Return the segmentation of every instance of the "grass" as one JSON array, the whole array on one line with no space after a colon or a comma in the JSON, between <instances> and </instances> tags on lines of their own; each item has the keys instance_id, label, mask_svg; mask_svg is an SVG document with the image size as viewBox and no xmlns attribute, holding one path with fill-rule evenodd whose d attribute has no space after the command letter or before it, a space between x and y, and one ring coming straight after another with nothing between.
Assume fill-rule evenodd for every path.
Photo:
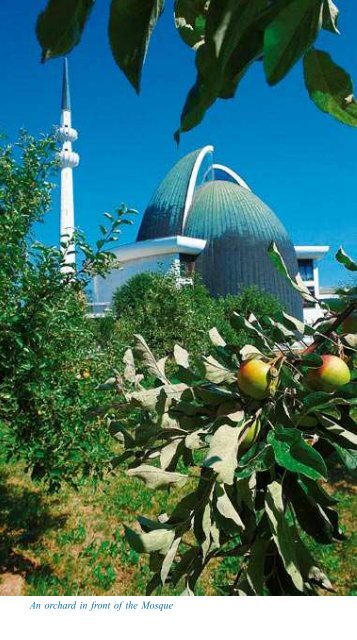
<instances>
[{"instance_id":1,"label":"grass","mask_svg":"<svg viewBox=\"0 0 357 640\"><path fill-rule=\"evenodd\" d=\"M57 495L45 495L32 483L19 465L9 465L1 464L0 472L0 594L37 596L52 595L143 595L150 573L146 556L140 556L129 548L124 539L124 523L131 524L139 513L147 515L164 512L170 508L170 500L176 501L177 494L171 498L163 492L159 498L137 481L122 476L116 476L95 490L90 485L77 492L66 487ZM340 500L339 509L342 525L349 537L346 542L322 547L312 544L313 550L336 588L336 595L357 595L357 587L354 555L356 550L357 534L352 532L357 516L357 494L351 481L336 474L333 485L328 487ZM234 560L224 566L216 566L203 577L200 594L214 595L218 593L217 589L227 573L234 573Z\"/></svg>"}]
</instances>

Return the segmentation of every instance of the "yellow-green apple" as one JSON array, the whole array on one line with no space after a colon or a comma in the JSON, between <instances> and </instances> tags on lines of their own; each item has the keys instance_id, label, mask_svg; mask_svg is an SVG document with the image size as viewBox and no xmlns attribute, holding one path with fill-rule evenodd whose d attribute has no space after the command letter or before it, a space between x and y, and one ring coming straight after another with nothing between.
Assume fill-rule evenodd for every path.
<instances>
[{"instance_id":1,"label":"yellow-green apple","mask_svg":"<svg viewBox=\"0 0 357 640\"><path fill-rule=\"evenodd\" d=\"M351 376L350 371L346 363L340 358L334 355L327 354L321 356L323 363L319 368L314 369L310 369L307 378L308 383L311 388L315 390L329 392L333 392L344 385L350 382Z\"/></svg>"},{"instance_id":2,"label":"yellow-green apple","mask_svg":"<svg viewBox=\"0 0 357 640\"><path fill-rule=\"evenodd\" d=\"M249 428L245 431L244 438L240 444L239 447L240 452L244 452L248 450L252 444L254 444L259 434L261 428L259 420L255 420Z\"/></svg>"},{"instance_id":3,"label":"yellow-green apple","mask_svg":"<svg viewBox=\"0 0 357 640\"><path fill-rule=\"evenodd\" d=\"M238 385L241 391L246 395L256 399L263 399L267 394L270 382L269 377L270 365L262 360L257 358L253 358L242 363L238 372L237 379Z\"/></svg>"}]
</instances>

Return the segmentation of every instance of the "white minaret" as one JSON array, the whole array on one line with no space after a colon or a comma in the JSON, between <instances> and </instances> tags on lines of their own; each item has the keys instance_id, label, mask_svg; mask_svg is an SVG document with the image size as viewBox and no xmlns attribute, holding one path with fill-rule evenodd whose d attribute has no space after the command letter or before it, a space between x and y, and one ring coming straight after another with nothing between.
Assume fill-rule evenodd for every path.
<instances>
[{"instance_id":1,"label":"white minaret","mask_svg":"<svg viewBox=\"0 0 357 640\"><path fill-rule=\"evenodd\" d=\"M60 241L68 242L72 237L75 228L74 219L73 175L73 168L77 167L79 163L79 155L72 150L72 143L76 141L78 136L77 132L71 125L71 109L67 58L64 59L61 113L61 124L58 130L58 137L62 144L62 148L59 154L61 170L61 191L60 214ZM65 252L65 261L66 265L63 270L68 271L75 269L75 247L73 242L70 242L68 248Z\"/></svg>"}]
</instances>

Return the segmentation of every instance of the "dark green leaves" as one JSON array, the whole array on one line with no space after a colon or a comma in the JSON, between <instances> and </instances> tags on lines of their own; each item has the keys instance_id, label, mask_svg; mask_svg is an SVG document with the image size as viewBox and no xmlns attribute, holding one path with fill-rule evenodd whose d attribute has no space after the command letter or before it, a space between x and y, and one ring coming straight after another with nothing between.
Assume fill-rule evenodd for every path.
<instances>
[{"instance_id":1,"label":"dark green leaves","mask_svg":"<svg viewBox=\"0 0 357 640\"><path fill-rule=\"evenodd\" d=\"M350 126L357 127L357 105L353 93L353 86L351 78L345 70L334 63L330 55L320 50L313 49L304 56L304 65L305 83L310 96L314 103L323 111L329 114L341 122Z\"/></svg>"},{"instance_id":2,"label":"dark green leaves","mask_svg":"<svg viewBox=\"0 0 357 640\"><path fill-rule=\"evenodd\" d=\"M180 131L189 131L202 120L206 111L221 94L231 93L243 72L255 58L258 52L254 49L247 58L243 47L242 55L237 56L237 50L241 45L241 41L247 33L250 26L265 5L264 0L252 0L248 3L244 0L211 0L207 13L204 38L204 43L198 49L196 58L197 76L196 82L188 94L181 118L180 130L175 136L178 141ZM262 47L258 46L259 54Z\"/></svg>"},{"instance_id":3,"label":"dark green leaves","mask_svg":"<svg viewBox=\"0 0 357 640\"><path fill-rule=\"evenodd\" d=\"M164 7L164 0L112 0L110 13L109 28L109 40L114 59L136 91L140 91L141 74L152 33Z\"/></svg>"},{"instance_id":4,"label":"dark green leaves","mask_svg":"<svg viewBox=\"0 0 357 640\"><path fill-rule=\"evenodd\" d=\"M269 25L265 31L264 38L264 68L268 82L273 85L282 80L292 67L310 47L314 42L321 28L323 0L294 0L285 7Z\"/></svg>"},{"instance_id":5,"label":"dark green leaves","mask_svg":"<svg viewBox=\"0 0 357 640\"><path fill-rule=\"evenodd\" d=\"M42 58L43 60L67 54L79 43L83 30L88 19L95 0L49 0L46 8L39 16L37 22L36 31L38 40L42 48Z\"/></svg>"},{"instance_id":6,"label":"dark green leaves","mask_svg":"<svg viewBox=\"0 0 357 640\"><path fill-rule=\"evenodd\" d=\"M333 33L339 34L338 25L339 10L332 0L324 0L323 10L323 14L322 23L323 29L330 31Z\"/></svg>"},{"instance_id":7,"label":"dark green leaves","mask_svg":"<svg viewBox=\"0 0 357 640\"><path fill-rule=\"evenodd\" d=\"M327 471L325 463L321 455L311 446L305 442L300 431L296 429L285 428L279 425L276 429L268 434L268 441L273 447L277 463L290 471L303 474L312 479L322 478L327 479Z\"/></svg>"},{"instance_id":8,"label":"dark green leaves","mask_svg":"<svg viewBox=\"0 0 357 640\"><path fill-rule=\"evenodd\" d=\"M193 48L198 48L204 41L207 6L208 5L207 0L175 0L175 7L174 11L175 15L175 25L184 42Z\"/></svg>"},{"instance_id":9,"label":"dark green leaves","mask_svg":"<svg viewBox=\"0 0 357 640\"><path fill-rule=\"evenodd\" d=\"M300 525L306 533L312 537L318 542L322 544L328 544L332 542L334 537L334 525L330 521L328 516L330 511L329 507L320 504L316 499L317 496L315 491L310 492L309 487L305 486L298 482L296 478L290 476L286 482L286 491ZM337 531L336 535L339 535Z\"/></svg>"}]
</instances>

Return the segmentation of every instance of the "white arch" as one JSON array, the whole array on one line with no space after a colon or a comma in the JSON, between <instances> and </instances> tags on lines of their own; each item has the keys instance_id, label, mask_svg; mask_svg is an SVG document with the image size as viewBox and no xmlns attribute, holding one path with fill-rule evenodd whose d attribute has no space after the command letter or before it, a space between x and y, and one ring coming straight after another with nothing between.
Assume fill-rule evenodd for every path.
<instances>
[{"instance_id":1,"label":"white arch","mask_svg":"<svg viewBox=\"0 0 357 640\"><path fill-rule=\"evenodd\" d=\"M245 188L250 191L252 191L248 184L233 170L226 166L221 164L214 163L213 165L213 169L218 169L225 172L226 173L234 179L237 183L238 184L244 188Z\"/></svg>"},{"instance_id":2,"label":"white arch","mask_svg":"<svg viewBox=\"0 0 357 640\"><path fill-rule=\"evenodd\" d=\"M214 148L212 145L208 145L202 148L195 162L190 178L186 195L183 217L182 228L182 234L184 231L185 225L188 213L192 203L194 192L196 185L198 174L203 161L206 155L214 152Z\"/></svg>"}]
</instances>

